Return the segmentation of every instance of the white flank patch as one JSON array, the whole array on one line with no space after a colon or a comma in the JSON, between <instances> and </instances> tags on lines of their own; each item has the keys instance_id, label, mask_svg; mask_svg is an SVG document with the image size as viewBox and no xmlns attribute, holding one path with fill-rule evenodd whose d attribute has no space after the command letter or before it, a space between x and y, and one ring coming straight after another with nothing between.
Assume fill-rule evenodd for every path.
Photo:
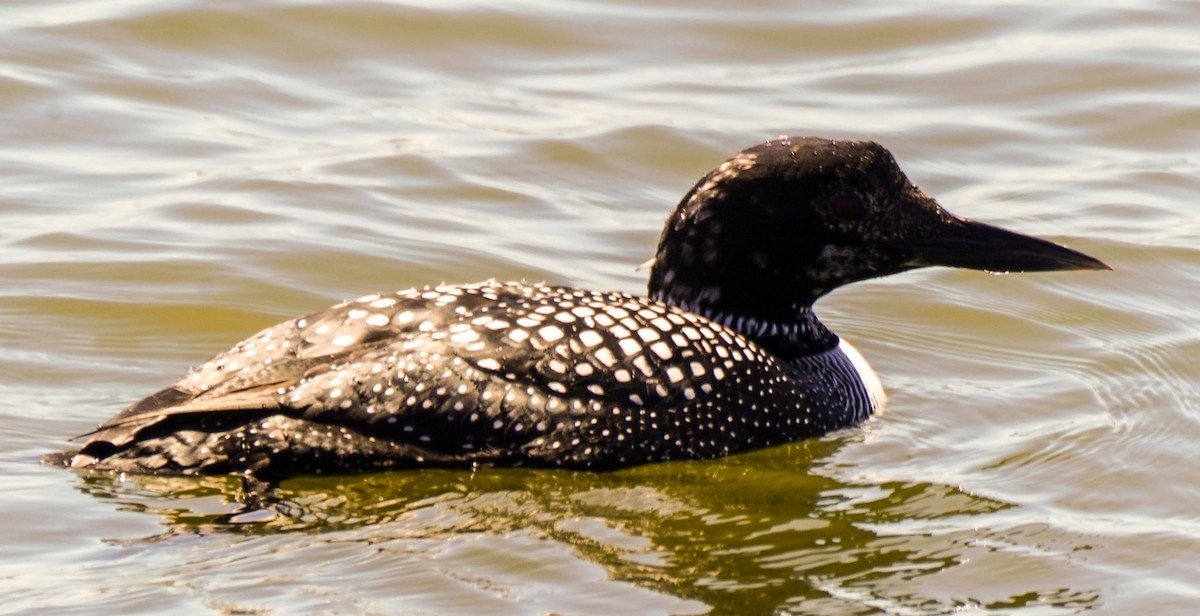
<instances>
[{"instance_id":1,"label":"white flank patch","mask_svg":"<svg viewBox=\"0 0 1200 616\"><path fill-rule=\"evenodd\" d=\"M851 362L858 373L862 382L868 393L873 412L881 412L886 404L887 398L879 378L863 356L849 343L842 338L839 342L839 348Z\"/></svg>"}]
</instances>

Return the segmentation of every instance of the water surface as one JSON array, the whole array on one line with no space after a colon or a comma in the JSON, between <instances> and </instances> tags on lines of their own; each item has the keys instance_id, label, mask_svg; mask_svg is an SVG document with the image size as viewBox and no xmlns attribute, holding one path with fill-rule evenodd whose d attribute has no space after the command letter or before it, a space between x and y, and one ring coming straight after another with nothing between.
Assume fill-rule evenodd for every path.
<instances>
[{"instance_id":1,"label":"water surface","mask_svg":"<svg viewBox=\"0 0 1200 616\"><path fill-rule=\"evenodd\" d=\"M0 385L1 611L20 613L440 613L693 614L1193 613L1200 608L1200 471L1193 444L1199 441L1200 178L1200 4L1188 2L1023 3L990 1L902 3L662 2L173 2L68 0L6 3L0 34ZM525 470L431 471L294 479L281 487L286 506L273 515L239 513L240 484L234 479L158 479L86 475L38 465L39 457L261 327L365 293L436 283L518 278L638 292L665 214L698 177L742 147L782 134L875 139L891 148L912 179L952 211L1063 242L1106 260L1116 271L1005 276L932 269L843 289L817 306L824 319L868 356L891 394L888 412L851 431L722 460L663 464L604 474Z\"/></svg>"}]
</instances>

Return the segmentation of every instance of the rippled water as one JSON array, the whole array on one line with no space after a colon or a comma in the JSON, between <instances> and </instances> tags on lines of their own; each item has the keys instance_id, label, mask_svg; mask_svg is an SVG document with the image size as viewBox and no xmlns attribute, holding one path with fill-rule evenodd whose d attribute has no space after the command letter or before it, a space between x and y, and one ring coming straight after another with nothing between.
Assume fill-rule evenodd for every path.
<instances>
[{"instance_id":1,"label":"rippled water","mask_svg":"<svg viewBox=\"0 0 1200 616\"><path fill-rule=\"evenodd\" d=\"M0 29L0 294L0 546L0 611L72 613L613 613L941 614L1194 613L1200 609L1199 320L1200 2L1025 3L996 1L900 3L664 2L167 2L80 0L6 2ZM275 515L239 514L235 479L151 479L85 475L39 465L38 457L262 326L368 292L435 283L521 278L637 292L665 214L700 175L742 147L781 133L877 139L891 148L913 180L952 211L1055 239L1105 259L1116 271L995 277L950 269L922 271L843 289L817 308L871 360L891 394L889 411L856 430L723 460L664 464L605 474L521 470L435 471L298 479L282 484L288 507Z\"/></svg>"}]
</instances>

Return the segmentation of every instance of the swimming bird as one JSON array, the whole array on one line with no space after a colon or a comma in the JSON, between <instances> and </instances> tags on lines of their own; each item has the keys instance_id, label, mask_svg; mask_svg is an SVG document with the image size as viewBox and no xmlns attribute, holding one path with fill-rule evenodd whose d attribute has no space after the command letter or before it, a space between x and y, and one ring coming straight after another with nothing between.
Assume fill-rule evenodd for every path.
<instances>
[{"instance_id":1,"label":"swimming bird","mask_svg":"<svg viewBox=\"0 0 1200 616\"><path fill-rule=\"evenodd\" d=\"M879 380L859 352L824 326L812 310L817 299L846 284L937 264L995 272L1109 269L1103 262L1057 244L952 215L910 182L887 149L873 142L781 137L743 150L700 179L669 215L650 266L648 296L514 282L445 285L365 296L263 330L191 371L179 381L129 406L91 432L81 450L53 458L71 467L151 474L243 473L264 476L444 465L516 465L609 469L665 460L712 458L823 434L862 422L885 403Z\"/></svg>"}]
</instances>

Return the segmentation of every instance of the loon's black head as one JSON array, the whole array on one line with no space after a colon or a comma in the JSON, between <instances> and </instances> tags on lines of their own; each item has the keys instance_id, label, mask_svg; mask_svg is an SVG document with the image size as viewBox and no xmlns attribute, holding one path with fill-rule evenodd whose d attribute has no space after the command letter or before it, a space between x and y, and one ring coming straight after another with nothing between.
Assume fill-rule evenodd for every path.
<instances>
[{"instance_id":1,"label":"loon's black head","mask_svg":"<svg viewBox=\"0 0 1200 616\"><path fill-rule=\"evenodd\" d=\"M873 142L783 137L744 150L705 176L686 194L666 223L654 260L649 285L651 297L709 315L743 315L762 321L787 322L808 309L819 297L845 284L927 266L938 265L1002 272L1109 268L1102 262L1060 245L952 215L910 183L888 150Z\"/></svg>"}]
</instances>

